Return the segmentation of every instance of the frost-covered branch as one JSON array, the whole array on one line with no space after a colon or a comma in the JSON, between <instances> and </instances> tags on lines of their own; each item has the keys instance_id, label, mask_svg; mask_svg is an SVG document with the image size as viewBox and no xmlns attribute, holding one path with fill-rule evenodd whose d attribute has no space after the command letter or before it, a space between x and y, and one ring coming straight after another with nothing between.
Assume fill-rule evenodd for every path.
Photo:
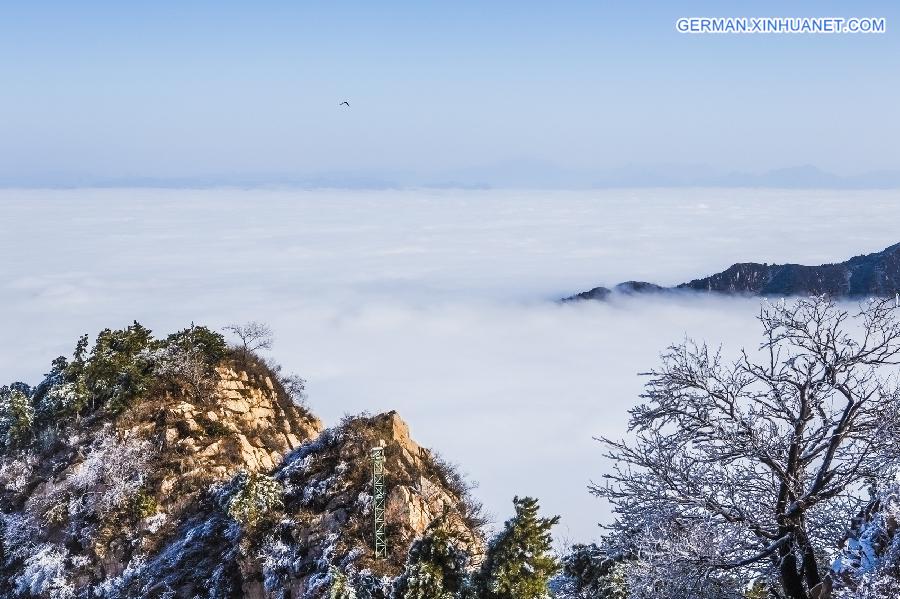
<instances>
[{"instance_id":1,"label":"frost-covered branch","mask_svg":"<svg viewBox=\"0 0 900 599\"><path fill-rule=\"evenodd\" d=\"M736 361L725 361L721 351L690 341L671 347L662 355L661 366L647 374L643 404L631 410L631 440L602 439L616 465L604 484L592 487L594 492L611 500L619 517L614 531L618 539L646 545L648 522L657 522L661 515L679 522L701 522L715 540L727 535L729 544L694 561L695 565L742 573L749 578L774 574L788 599L809 599L809 590L823 581L816 559L823 551L834 550L838 532L861 505L860 492L866 481L884 476L896 463L900 434L900 405L894 373L900 360L900 325L893 302L867 302L853 315L826 298L800 299L791 305L767 306L759 314L764 340L758 353L744 351ZM658 530L648 537L660 544Z\"/></svg>"}]
</instances>

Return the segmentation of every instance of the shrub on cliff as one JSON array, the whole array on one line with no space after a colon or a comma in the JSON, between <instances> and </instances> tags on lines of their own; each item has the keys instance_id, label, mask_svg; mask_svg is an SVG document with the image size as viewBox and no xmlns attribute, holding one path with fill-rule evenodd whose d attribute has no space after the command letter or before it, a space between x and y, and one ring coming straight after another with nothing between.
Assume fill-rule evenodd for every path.
<instances>
[{"instance_id":1,"label":"shrub on cliff","mask_svg":"<svg viewBox=\"0 0 900 599\"><path fill-rule=\"evenodd\" d=\"M347 576L342 573L336 567L331 567L329 574L331 580L327 598L330 599L358 599L355 591Z\"/></svg>"},{"instance_id":2,"label":"shrub on cliff","mask_svg":"<svg viewBox=\"0 0 900 599\"><path fill-rule=\"evenodd\" d=\"M273 519L283 506L283 488L280 482L262 473L241 471L231 483L231 490L225 505L227 514L247 529L253 529L263 521Z\"/></svg>"},{"instance_id":3,"label":"shrub on cliff","mask_svg":"<svg viewBox=\"0 0 900 599\"><path fill-rule=\"evenodd\" d=\"M120 438L113 432L103 432L97 436L84 459L70 474L54 485L42 502L43 517L48 523L67 519L76 524L80 533L88 533L91 525L108 523L112 517L119 515L134 515L135 502L141 501L141 491L148 475L147 468L153 453L153 447L148 441Z\"/></svg>"},{"instance_id":4,"label":"shrub on cliff","mask_svg":"<svg viewBox=\"0 0 900 599\"><path fill-rule=\"evenodd\" d=\"M201 401L209 397L215 388L216 376L215 368L226 355L227 349L222 335L202 326L192 325L188 328L170 335L150 354L153 365L153 371L175 391L184 390L196 401Z\"/></svg>"},{"instance_id":5,"label":"shrub on cliff","mask_svg":"<svg viewBox=\"0 0 900 599\"><path fill-rule=\"evenodd\" d=\"M67 363L63 357L57 359L45 382L45 390L40 399L64 397L66 401L49 401L58 416L72 413L89 413L103 408L115 414L129 406L161 379L178 388L185 388L199 396L211 389L215 366L226 356L226 345L223 336L203 326L194 325L170 335L164 340L155 340L150 330L136 321L122 330L105 329L99 333L89 354L87 336L79 340L71 363Z\"/></svg>"},{"instance_id":6,"label":"shrub on cliff","mask_svg":"<svg viewBox=\"0 0 900 599\"><path fill-rule=\"evenodd\" d=\"M86 405L86 394L81 387L78 374L83 366L83 361L79 363L76 359L71 365L65 357L61 356L51 362L51 369L45 376L44 380L34 388L30 400L35 410L35 428L40 429L50 428L57 432L60 428L60 423L79 412ZM87 341L86 336L81 338L76 348L76 358L80 348L84 348Z\"/></svg>"},{"instance_id":7,"label":"shrub on cliff","mask_svg":"<svg viewBox=\"0 0 900 599\"><path fill-rule=\"evenodd\" d=\"M260 350L271 349L273 341L273 334L271 329L266 324L254 321L243 324L232 324L224 327L224 330L237 338L237 342L232 345L232 349L241 362L245 364L255 358Z\"/></svg>"}]
</instances>

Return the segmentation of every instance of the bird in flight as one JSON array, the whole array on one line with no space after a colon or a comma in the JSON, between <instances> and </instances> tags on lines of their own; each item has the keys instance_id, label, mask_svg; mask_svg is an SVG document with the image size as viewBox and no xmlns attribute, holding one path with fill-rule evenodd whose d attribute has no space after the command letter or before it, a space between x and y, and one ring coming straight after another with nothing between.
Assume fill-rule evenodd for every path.
<instances>
[{"instance_id":1,"label":"bird in flight","mask_svg":"<svg viewBox=\"0 0 900 599\"><path fill-rule=\"evenodd\" d=\"M350 105L348 101L344 101L340 103L339 106L346 105L349 109Z\"/></svg>"}]
</instances>

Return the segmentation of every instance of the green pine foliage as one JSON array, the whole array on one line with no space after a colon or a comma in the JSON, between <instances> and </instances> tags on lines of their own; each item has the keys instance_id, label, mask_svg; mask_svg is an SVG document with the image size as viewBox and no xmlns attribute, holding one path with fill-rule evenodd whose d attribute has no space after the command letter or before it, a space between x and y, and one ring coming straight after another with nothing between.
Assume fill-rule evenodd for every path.
<instances>
[{"instance_id":1,"label":"green pine foliage","mask_svg":"<svg viewBox=\"0 0 900 599\"><path fill-rule=\"evenodd\" d=\"M224 359L227 353L227 345L222 334L214 331L204 326L195 325L192 323L190 327L169 335L165 341L165 345L178 348L184 351L196 350L203 359L206 365L214 367Z\"/></svg>"},{"instance_id":2,"label":"green pine foliage","mask_svg":"<svg viewBox=\"0 0 900 599\"><path fill-rule=\"evenodd\" d=\"M145 391L153 369L146 351L151 347L152 338L151 331L135 321L131 326L121 330L105 329L98 335L89 357L84 364L80 377L88 397L88 402L91 410L103 407L114 413L120 412Z\"/></svg>"},{"instance_id":3,"label":"green pine foliage","mask_svg":"<svg viewBox=\"0 0 900 599\"><path fill-rule=\"evenodd\" d=\"M457 538L444 515L433 522L424 535L411 545L404 572L396 581L393 595L395 599L462 599L466 590L466 569L469 559L463 543Z\"/></svg>"},{"instance_id":4,"label":"green pine foliage","mask_svg":"<svg viewBox=\"0 0 900 599\"><path fill-rule=\"evenodd\" d=\"M506 522L504 528L489 544L486 558L479 576L479 587L481 599L542 599L548 595L547 584L560 567L552 552L551 528L558 523L560 517L544 518L538 517L539 505L536 499L528 497L520 498L514 498L515 516Z\"/></svg>"},{"instance_id":5,"label":"green pine foliage","mask_svg":"<svg viewBox=\"0 0 900 599\"><path fill-rule=\"evenodd\" d=\"M86 396L83 390L78 387L78 378L74 371L75 367L69 363L65 357L61 356L52 361L50 371L42 382L35 388L31 401L35 410L35 425L40 428L52 427L56 429L58 423L78 413L85 406ZM81 338L86 342L86 337Z\"/></svg>"},{"instance_id":6,"label":"green pine foliage","mask_svg":"<svg viewBox=\"0 0 900 599\"><path fill-rule=\"evenodd\" d=\"M129 501L133 517L138 520L154 515L157 511L158 505L156 499L146 489L141 488Z\"/></svg>"},{"instance_id":7,"label":"green pine foliage","mask_svg":"<svg viewBox=\"0 0 900 599\"><path fill-rule=\"evenodd\" d=\"M28 444L33 437L34 410L27 395L28 387L22 384L15 384L11 386L0 388L0 442L4 446L10 448L20 447Z\"/></svg>"},{"instance_id":8,"label":"green pine foliage","mask_svg":"<svg viewBox=\"0 0 900 599\"><path fill-rule=\"evenodd\" d=\"M577 597L588 599L627 599L628 594L626 574L626 566L628 562L622 559L615 559L606 554L602 549L595 544L584 545L576 543L562 561L563 573L572 583Z\"/></svg>"},{"instance_id":9,"label":"green pine foliage","mask_svg":"<svg viewBox=\"0 0 900 599\"><path fill-rule=\"evenodd\" d=\"M184 387L206 383L211 385L215 377L214 367L226 357L227 346L222 335L205 327L193 325L162 340L154 339L150 330L136 322L121 330L105 329L98 334L92 346L86 334L78 339L71 361L62 356L55 359L43 381L33 388L21 383L0 387L0 451L31 445L38 439L51 439L72 422L94 413L119 414L161 383L165 366L172 370L172 357L179 359L176 372L183 375L177 382Z\"/></svg>"}]
</instances>

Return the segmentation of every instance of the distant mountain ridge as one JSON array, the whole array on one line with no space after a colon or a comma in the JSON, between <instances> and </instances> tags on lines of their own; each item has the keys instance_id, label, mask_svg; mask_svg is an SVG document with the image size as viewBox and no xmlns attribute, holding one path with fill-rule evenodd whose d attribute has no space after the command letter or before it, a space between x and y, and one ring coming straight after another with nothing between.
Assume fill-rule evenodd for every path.
<instances>
[{"instance_id":1,"label":"distant mountain ridge","mask_svg":"<svg viewBox=\"0 0 900 599\"><path fill-rule=\"evenodd\" d=\"M567 297L562 301L604 300L614 293L629 294L634 293L692 291L734 295L781 296L804 295L827 295L837 298L852 298L869 296L888 297L900 292L900 242L878 252L854 257L844 262L811 266L795 264L738 263L721 272L668 288L645 282L629 281L618 285L613 288L598 287Z\"/></svg>"},{"instance_id":2,"label":"distant mountain ridge","mask_svg":"<svg viewBox=\"0 0 900 599\"><path fill-rule=\"evenodd\" d=\"M159 175L98 177L85 174L54 175L49 173L31 176L0 173L0 188L122 188L203 189L227 187L248 188L353 189L375 190L432 188L443 189L617 189L660 187L687 188L831 189L860 190L900 189L900 170L883 169L848 175L841 175L807 164L760 171L729 171L703 164L636 164L613 168L573 168L538 159L521 158L430 172L418 172L407 170L339 170L270 172L264 171L226 172L191 176Z\"/></svg>"}]
</instances>

